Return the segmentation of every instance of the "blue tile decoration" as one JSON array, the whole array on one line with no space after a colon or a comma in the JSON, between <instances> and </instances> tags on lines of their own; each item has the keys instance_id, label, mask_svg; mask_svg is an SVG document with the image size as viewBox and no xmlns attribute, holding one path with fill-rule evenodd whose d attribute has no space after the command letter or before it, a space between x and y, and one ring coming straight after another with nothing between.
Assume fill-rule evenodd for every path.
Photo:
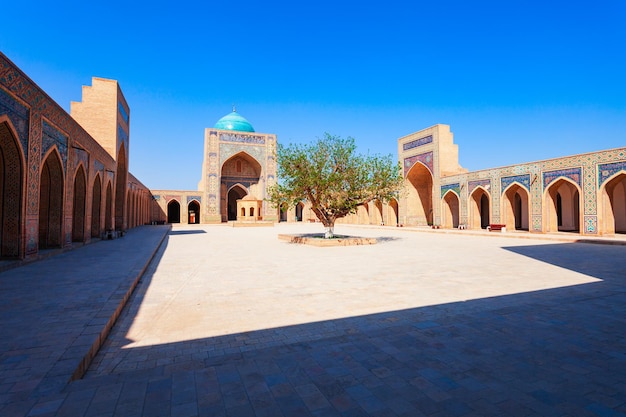
<instances>
[{"instance_id":1,"label":"blue tile decoration","mask_svg":"<svg viewBox=\"0 0 626 417\"><path fill-rule=\"evenodd\" d=\"M460 198L460 186L459 182L454 184L443 185L439 188L441 188L441 197L443 198L444 195L450 190L454 191Z\"/></svg>"},{"instance_id":2,"label":"blue tile decoration","mask_svg":"<svg viewBox=\"0 0 626 417\"><path fill-rule=\"evenodd\" d=\"M626 161L613 163L603 164L598 164L598 188L600 188L604 182L618 172L622 171L626 171Z\"/></svg>"},{"instance_id":3,"label":"blue tile decoration","mask_svg":"<svg viewBox=\"0 0 626 417\"><path fill-rule=\"evenodd\" d=\"M409 157L404 159L404 176L406 177L410 169L414 166L416 162L420 162L427 166L431 173L431 175L434 171L433 162L433 151L426 153Z\"/></svg>"},{"instance_id":4,"label":"blue tile decoration","mask_svg":"<svg viewBox=\"0 0 626 417\"><path fill-rule=\"evenodd\" d=\"M256 144L265 145L265 137L256 135L249 135L225 133L220 133L220 141L241 143Z\"/></svg>"},{"instance_id":5,"label":"blue tile decoration","mask_svg":"<svg viewBox=\"0 0 626 417\"><path fill-rule=\"evenodd\" d=\"M118 101L118 109L120 114L127 125L128 125L129 121L129 116L124 107L122 103Z\"/></svg>"},{"instance_id":6,"label":"blue tile decoration","mask_svg":"<svg viewBox=\"0 0 626 417\"><path fill-rule=\"evenodd\" d=\"M433 137L434 136L431 135L403 144L403 151L406 151L432 142L433 141Z\"/></svg>"},{"instance_id":7,"label":"blue tile decoration","mask_svg":"<svg viewBox=\"0 0 626 417\"><path fill-rule=\"evenodd\" d=\"M97 160L95 158L94 160L94 170L98 172L103 172L105 168L103 164Z\"/></svg>"},{"instance_id":8,"label":"blue tile decoration","mask_svg":"<svg viewBox=\"0 0 626 417\"><path fill-rule=\"evenodd\" d=\"M202 200L200 195L194 195L192 196L187 196L187 204L194 200L198 201L200 204Z\"/></svg>"},{"instance_id":9,"label":"blue tile decoration","mask_svg":"<svg viewBox=\"0 0 626 417\"><path fill-rule=\"evenodd\" d=\"M533 215L532 218L533 231L541 231L542 229L542 216L540 215Z\"/></svg>"},{"instance_id":10,"label":"blue tile decoration","mask_svg":"<svg viewBox=\"0 0 626 417\"><path fill-rule=\"evenodd\" d=\"M128 134L122 126L118 124L118 139L122 141L126 150L127 154L128 152L128 148L129 144L128 142L129 138Z\"/></svg>"},{"instance_id":11,"label":"blue tile decoration","mask_svg":"<svg viewBox=\"0 0 626 417\"><path fill-rule=\"evenodd\" d=\"M4 89L0 88L0 114L6 114L10 120L18 135L18 139L22 147L24 154L27 160L28 149L29 109L10 96Z\"/></svg>"},{"instance_id":12,"label":"blue tile decoration","mask_svg":"<svg viewBox=\"0 0 626 417\"><path fill-rule=\"evenodd\" d=\"M585 215L584 217L584 221L585 233L592 234L596 234L597 232L597 216L593 215Z\"/></svg>"},{"instance_id":13,"label":"blue tile decoration","mask_svg":"<svg viewBox=\"0 0 626 417\"><path fill-rule=\"evenodd\" d=\"M249 192L251 185L259 183L256 181L249 181L244 180L230 181L224 181L224 178L221 183L226 184L226 189L229 190L235 185L239 184L245 187L249 194L250 190Z\"/></svg>"},{"instance_id":14,"label":"blue tile decoration","mask_svg":"<svg viewBox=\"0 0 626 417\"><path fill-rule=\"evenodd\" d=\"M44 120L42 123L42 143L41 152L42 158L49 149L56 145L62 160L64 171L67 166L67 148L68 138L55 128Z\"/></svg>"},{"instance_id":15,"label":"blue tile decoration","mask_svg":"<svg viewBox=\"0 0 626 417\"><path fill-rule=\"evenodd\" d=\"M479 186L487 190L490 190L491 186L491 180L489 179L480 179L482 180L478 180L468 181L468 192L471 196L471 194L475 188L479 187Z\"/></svg>"},{"instance_id":16,"label":"blue tile decoration","mask_svg":"<svg viewBox=\"0 0 626 417\"><path fill-rule=\"evenodd\" d=\"M543 185L544 189L548 187L554 181L561 177L569 178L581 187L582 187L582 171L580 167L576 168L565 169L545 172L543 174Z\"/></svg>"},{"instance_id":17,"label":"blue tile decoration","mask_svg":"<svg viewBox=\"0 0 626 417\"><path fill-rule=\"evenodd\" d=\"M161 197L160 195L153 195L153 200L158 201L160 201Z\"/></svg>"},{"instance_id":18,"label":"blue tile decoration","mask_svg":"<svg viewBox=\"0 0 626 417\"><path fill-rule=\"evenodd\" d=\"M507 187L516 182L525 188L530 192L530 174L524 174L526 175L521 175L506 177L501 178L501 192L505 191Z\"/></svg>"}]
</instances>

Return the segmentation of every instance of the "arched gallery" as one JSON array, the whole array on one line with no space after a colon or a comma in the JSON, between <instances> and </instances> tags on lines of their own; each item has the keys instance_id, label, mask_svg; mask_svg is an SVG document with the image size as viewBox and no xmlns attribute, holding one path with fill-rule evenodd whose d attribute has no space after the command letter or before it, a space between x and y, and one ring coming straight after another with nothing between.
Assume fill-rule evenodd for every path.
<instances>
[{"instance_id":1,"label":"arched gallery","mask_svg":"<svg viewBox=\"0 0 626 417\"><path fill-rule=\"evenodd\" d=\"M149 190L128 171L130 110L117 81L93 77L91 86L83 86L81 102L72 102L69 115L6 57L0 53L0 259L21 259L35 257L47 250L68 248L97 239L111 239L121 236L131 227L158 222L196 224L231 222L315 222L315 217L305 201L290 209L274 207L266 201L268 187L277 182L275 153L277 141L276 134L259 133L235 109L205 130L202 172L197 190ZM599 236L626 232L626 147L472 172L463 169L458 162L458 148L448 125L439 124L397 139L398 153L405 180L405 189L389 202L371 201L337 223L475 229L502 226L508 230L541 233L573 233Z\"/></svg>"}]
</instances>

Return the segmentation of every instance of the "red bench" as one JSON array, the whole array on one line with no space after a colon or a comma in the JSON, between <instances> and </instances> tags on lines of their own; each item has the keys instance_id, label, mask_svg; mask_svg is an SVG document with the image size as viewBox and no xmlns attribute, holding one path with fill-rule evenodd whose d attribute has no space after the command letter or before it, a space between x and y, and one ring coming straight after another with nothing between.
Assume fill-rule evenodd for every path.
<instances>
[{"instance_id":1,"label":"red bench","mask_svg":"<svg viewBox=\"0 0 626 417\"><path fill-rule=\"evenodd\" d=\"M504 224L490 224L487 226L487 230L490 231L497 231L506 232L506 225Z\"/></svg>"}]
</instances>

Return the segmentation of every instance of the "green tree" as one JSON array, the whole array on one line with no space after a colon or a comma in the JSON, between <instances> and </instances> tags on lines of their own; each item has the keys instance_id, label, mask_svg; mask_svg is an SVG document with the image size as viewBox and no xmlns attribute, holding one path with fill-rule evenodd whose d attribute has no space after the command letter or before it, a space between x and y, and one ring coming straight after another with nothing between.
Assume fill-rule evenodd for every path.
<instances>
[{"instance_id":1,"label":"green tree","mask_svg":"<svg viewBox=\"0 0 626 417\"><path fill-rule=\"evenodd\" d=\"M310 202L312 210L320 221L326 228L325 238L333 237L335 220L356 212L358 207L374 200L386 202L396 195L402 187L403 181L399 164L394 162L391 156L365 155L356 154L356 147L354 139L350 137L346 139L325 133L324 137L310 144L304 145L293 144L286 146L278 145L277 156L279 183L269 189L269 200L279 208L286 202L289 207L293 207L303 200Z\"/></svg>"}]
</instances>

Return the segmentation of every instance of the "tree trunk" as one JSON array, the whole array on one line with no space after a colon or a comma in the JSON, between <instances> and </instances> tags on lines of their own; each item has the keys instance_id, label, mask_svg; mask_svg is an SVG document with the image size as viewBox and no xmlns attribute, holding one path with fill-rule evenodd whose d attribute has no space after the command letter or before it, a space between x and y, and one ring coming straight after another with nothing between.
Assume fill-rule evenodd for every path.
<instances>
[{"instance_id":1,"label":"tree trunk","mask_svg":"<svg viewBox=\"0 0 626 417\"><path fill-rule=\"evenodd\" d=\"M326 239L330 239L334 237L334 221L330 221L326 226L326 231L324 236Z\"/></svg>"}]
</instances>

